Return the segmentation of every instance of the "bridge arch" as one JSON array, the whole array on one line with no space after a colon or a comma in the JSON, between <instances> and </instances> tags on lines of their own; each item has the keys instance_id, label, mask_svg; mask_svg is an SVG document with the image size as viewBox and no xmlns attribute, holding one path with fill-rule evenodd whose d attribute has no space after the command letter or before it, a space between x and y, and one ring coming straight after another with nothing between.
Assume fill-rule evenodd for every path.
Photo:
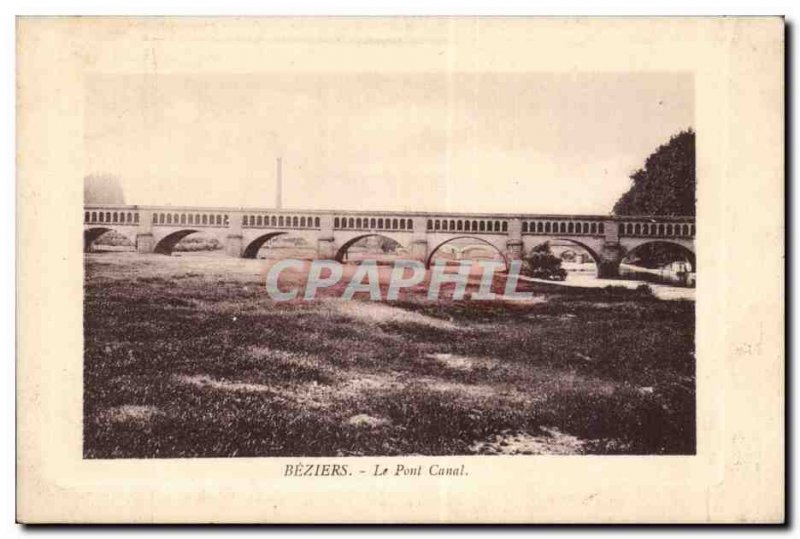
<instances>
[{"instance_id":1,"label":"bridge arch","mask_svg":"<svg viewBox=\"0 0 800 539\"><path fill-rule=\"evenodd\" d=\"M358 235L348 240L339 247L334 257L335 260L341 263L345 261L348 250L355 244L364 239L371 237L377 237L387 239L397 244L400 248L408 252L405 246L398 240L388 235L373 233L368 233L366 234Z\"/></svg>"},{"instance_id":2,"label":"bridge arch","mask_svg":"<svg viewBox=\"0 0 800 539\"><path fill-rule=\"evenodd\" d=\"M125 237L131 244L134 248L136 245L136 237L131 235L125 231L116 228L108 227L92 227L84 229L84 251L88 253L91 249L94 242L107 233L113 231Z\"/></svg>"},{"instance_id":3,"label":"bridge arch","mask_svg":"<svg viewBox=\"0 0 800 539\"><path fill-rule=\"evenodd\" d=\"M643 242L627 250L624 254L622 260L623 261L640 252L645 248L651 248L655 246L662 246L684 255L691 266L692 271L696 271L696 255L693 249L683 244L665 239L654 239L656 240Z\"/></svg>"},{"instance_id":4,"label":"bridge arch","mask_svg":"<svg viewBox=\"0 0 800 539\"><path fill-rule=\"evenodd\" d=\"M587 244L578 240L561 237L553 237L534 245L526 254L526 256L533 252L536 248L546 244L551 244L554 242L563 242L571 244L582 249L588 253L594 263L596 271L596 275L600 276L601 270L601 258L598 252Z\"/></svg>"},{"instance_id":5,"label":"bridge arch","mask_svg":"<svg viewBox=\"0 0 800 539\"><path fill-rule=\"evenodd\" d=\"M461 247L459 250L461 256L469 258L470 254L475 252L488 251L494 251L493 247L481 242L482 243L471 244Z\"/></svg>"},{"instance_id":6,"label":"bridge arch","mask_svg":"<svg viewBox=\"0 0 800 539\"><path fill-rule=\"evenodd\" d=\"M469 240L469 241L488 246L499 254L505 266L506 270L508 270L509 266L508 260L506 254L498 247L489 241L479 237L466 235L449 238L438 244L435 248L430 251L425 262L425 267L429 269L434 256L442 247L456 240Z\"/></svg>"},{"instance_id":7,"label":"bridge arch","mask_svg":"<svg viewBox=\"0 0 800 539\"><path fill-rule=\"evenodd\" d=\"M272 232L266 233L257 237L248 243L244 248L242 254L243 258L255 259L263 245L276 237L287 234L284 230L279 232Z\"/></svg>"},{"instance_id":8,"label":"bridge arch","mask_svg":"<svg viewBox=\"0 0 800 539\"><path fill-rule=\"evenodd\" d=\"M601 260L600 255L590 246L583 242L569 238L557 237L553 237L536 245L530 250L532 251L538 247L545 244L551 244L558 241L570 243L585 250L590 255L594 262L599 267Z\"/></svg>"},{"instance_id":9,"label":"bridge arch","mask_svg":"<svg viewBox=\"0 0 800 539\"><path fill-rule=\"evenodd\" d=\"M201 230L193 229L182 229L166 235L157 242L154 248L153 252L158 254L171 255L175 247L181 240L190 235L198 232L202 232Z\"/></svg>"}]
</instances>

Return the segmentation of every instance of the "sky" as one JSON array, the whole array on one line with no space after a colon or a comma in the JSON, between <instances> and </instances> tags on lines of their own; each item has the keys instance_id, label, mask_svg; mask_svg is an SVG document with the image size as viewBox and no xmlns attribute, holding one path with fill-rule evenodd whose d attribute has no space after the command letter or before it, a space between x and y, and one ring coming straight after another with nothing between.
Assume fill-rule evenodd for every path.
<instances>
[{"instance_id":1,"label":"sky","mask_svg":"<svg viewBox=\"0 0 800 539\"><path fill-rule=\"evenodd\" d=\"M679 73L392 73L288 73L205 75L93 75L86 80L85 123L86 174L109 174L118 177L129 204L272 207L275 201L276 157L283 157L283 202L284 208L606 214L630 185L629 174L642 166L646 157L673 135L694 125L693 76Z\"/></svg>"}]
</instances>

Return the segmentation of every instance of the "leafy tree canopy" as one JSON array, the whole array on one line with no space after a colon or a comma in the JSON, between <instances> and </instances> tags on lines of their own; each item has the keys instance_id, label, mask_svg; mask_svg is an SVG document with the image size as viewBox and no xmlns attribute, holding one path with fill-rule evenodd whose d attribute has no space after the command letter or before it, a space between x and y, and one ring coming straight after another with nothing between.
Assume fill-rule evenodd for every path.
<instances>
[{"instance_id":1,"label":"leafy tree canopy","mask_svg":"<svg viewBox=\"0 0 800 539\"><path fill-rule=\"evenodd\" d=\"M695 216L695 194L696 186L695 163L695 133L691 128L671 137L670 141L656 149L647 159L644 166L632 174L633 185L615 204L613 211L616 215L654 215Z\"/></svg>"},{"instance_id":2,"label":"leafy tree canopy","mask_svg":"<svg viewBox=\"0 0 800 539\"><path fill-rule=\"evenodd\" d=\"M527 259L527 269L526 273L535 277L539 278L563 280L566 276L566 271L561 267L562 259L554 255L550 247L549 242L546 242L533 248L530 253Z\"/></svg>"}]
</instances>

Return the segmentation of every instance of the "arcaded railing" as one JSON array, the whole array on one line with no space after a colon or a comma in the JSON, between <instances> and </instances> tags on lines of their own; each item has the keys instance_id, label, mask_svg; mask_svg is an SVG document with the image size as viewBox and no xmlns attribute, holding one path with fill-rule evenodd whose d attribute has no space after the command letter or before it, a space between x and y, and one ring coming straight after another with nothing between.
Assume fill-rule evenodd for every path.
<instances>
[{"instance_id":1,"label":"arcaded railing","mask_svg":"<svg viewBox=\"0 0 800 539\"><path fill-rule=\"evenodd\" d=\"M692 217L620 217L596 215L576 215L474 214L407 212L352 212L309 210L276 210L139 206L103 205L86 205L84 209L84 223L95 225L138 225L143 211L152 214L152 225L158 226L228 227L234 217L241 218L242 228L286 228L319 230L324 226L339 230L407 232L415 231L415 225L429 232L444 232L504 234L518 230L524 235L572 235L603 236L614 231L606 228L615 224L618 237L654 237L695 238L695 223ZM520 228L512 228L512 221Z\"/></svg>"}]
</instances>

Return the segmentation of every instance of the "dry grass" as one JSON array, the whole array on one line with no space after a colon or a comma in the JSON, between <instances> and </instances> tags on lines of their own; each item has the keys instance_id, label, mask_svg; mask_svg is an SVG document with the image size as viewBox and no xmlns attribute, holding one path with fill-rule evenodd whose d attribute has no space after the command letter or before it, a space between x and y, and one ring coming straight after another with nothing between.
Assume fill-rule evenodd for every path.
<instances>
[{"instance_id":1,"label":"dry grass","mask_svg":"<svg viewBox=\"0 0 800 539\"><path fill-rule=\"evenodd\" d=\"M153 256L108 252L86 256L84 452L88 458L144 457L453 454L632 453L685 454L694 452L694 302L660 300L635 290L603 288L585 290L525 282L537 301L522 303L424 300L424 284L395 302L341 301L331 297L314 302L274 303L267 296L262 283L269 260L238 260L215 255ZM292 274L280 286L303 283L303 274Z\"/></svg>"}]
</instances>

